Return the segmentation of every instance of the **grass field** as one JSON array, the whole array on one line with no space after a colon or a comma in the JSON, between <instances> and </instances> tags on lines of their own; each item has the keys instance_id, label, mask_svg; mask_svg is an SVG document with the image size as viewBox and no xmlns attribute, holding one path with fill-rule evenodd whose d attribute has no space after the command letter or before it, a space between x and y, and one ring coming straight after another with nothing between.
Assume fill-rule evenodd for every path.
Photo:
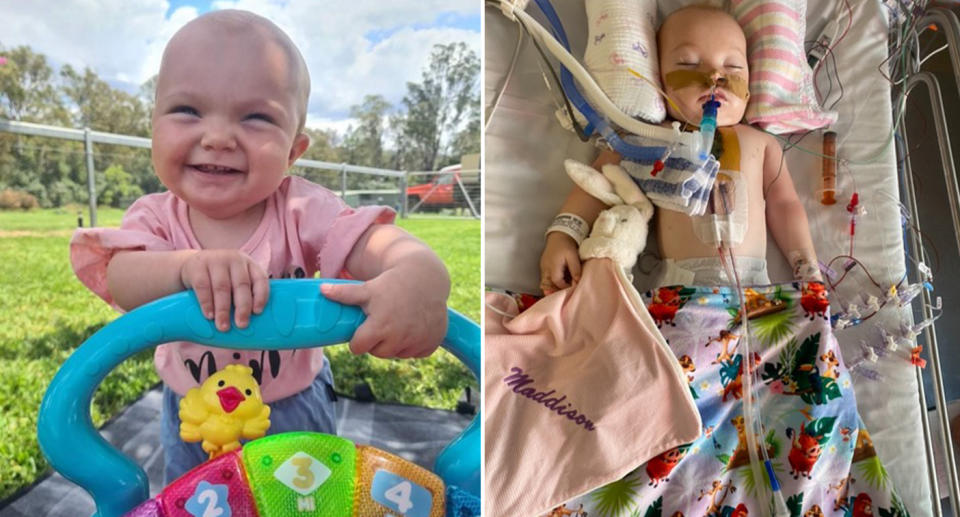
<instances>
[{"instance_id":1,"label":"grass field","mask_svg":"<svg viewBox=\"0 0 960 517\"><path fill-rule=\"evenodd\" d=\"M117 315L104 303L80 284L73 274L68 261L68 243L80 209L88 225L88 212L83 206L69 209L0 213L0 501L43 474L47 467L36 443L36 413L47 385L60 365L76 346ZM340 392L351 394L354 385L365 380L379 400L453 409L463 387L476 381L457 360L443 350L424 360L391 361L350 354L345 344L327 348ZM473 320L480 321L480 222L475 220L433 218L398 220L398 224L427 242L446 263L454 283L449 305ZM92 410L94 424L100 425L159 381L152 366L152 352L147 351L128 360L108 376L95 395ZM118 226L123 213L120 209L99 209L97 226Z\"/></svg>"}]
</instances>

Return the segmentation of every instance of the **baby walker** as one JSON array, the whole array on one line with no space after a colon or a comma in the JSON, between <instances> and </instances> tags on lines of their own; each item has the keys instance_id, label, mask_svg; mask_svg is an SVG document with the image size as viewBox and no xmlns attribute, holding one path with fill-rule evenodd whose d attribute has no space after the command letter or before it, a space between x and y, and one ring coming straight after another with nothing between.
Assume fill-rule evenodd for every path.
<instances>
[{"instance_id":1,"label":"baby walker","mask_svg":"<svg viewBox=\"0 0 960 517\"><path fill-rule=\"evenodd\" d=\"M288 516L347 517L468 517L480 514L480 414L436 459L435 474L395 455L334 436L303 431L273 435L236 446L239 435L262 435L270 409L260 403L256 385L246 386L241 368L221 370L193 396L198 399L207 395L230 412L249 404L252 417L243 425L244 433L236 433L218 443L204 434L205 447L218 448L212 459L181 476L151 500L145 471L105 441L93 426L89 410L94 391L109 371L138 351L166 342L184 340L218 347L273 350L319 346L347 342L366 317L359 307L342 305L322 297L318 287L323 283L343 283L347 280L272 280L270 301L260 315L252 315L249 327L220 332L202 315L194 293L187 291L163 298L121 316L89 338L67 360L51 382L41 405L38 422L38 443L54 469L89 492L97 505L96 517L263 517ZM449 309L449 326L443 345L480 378L480 326Z\"/></svg>"}]
</instances>

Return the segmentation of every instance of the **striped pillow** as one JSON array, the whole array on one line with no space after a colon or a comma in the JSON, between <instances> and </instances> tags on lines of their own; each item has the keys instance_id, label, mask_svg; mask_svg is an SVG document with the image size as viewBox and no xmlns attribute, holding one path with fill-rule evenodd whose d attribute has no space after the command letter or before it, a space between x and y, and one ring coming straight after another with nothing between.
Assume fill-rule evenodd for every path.
<instances>
[{"instance_id":1,"label":"striped pillow","mask_svg":"<svg viewBox=\"0 0 960 517\"><path fill-rule=\"evenodd\" d=\"M751 95L746 111L746 121L774 133L787 133L824 127L833 124L837 118L836 112L823 110L819 105L814 94L812 72L806 62L803 43L805 32L806 0L731 0L732 13L743 29L746 37L750 72L749 88Z\"/></svg>"}]
</instances>

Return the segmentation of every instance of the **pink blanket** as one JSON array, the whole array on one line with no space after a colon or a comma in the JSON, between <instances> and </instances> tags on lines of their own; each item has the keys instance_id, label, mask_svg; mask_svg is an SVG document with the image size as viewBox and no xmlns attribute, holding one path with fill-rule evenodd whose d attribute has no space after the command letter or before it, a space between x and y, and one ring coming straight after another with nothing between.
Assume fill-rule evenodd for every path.
<instances>
[{"instance_id":1,"label":"pink blanket","mask_svg":"<svg viewBox=\"0 0 960 517\"><path fill-rule=\"evenodd\" d=\"M701 421L682 370L636 292L616 266L606 258L586 261L579 286L549 295L518 316L516 304L509 296L489 292L485 316L484 399L485 469L484 516L525 517L544 513L579 494L619 479L657 455L700 437Z\"/></svg>"}]
</instances>

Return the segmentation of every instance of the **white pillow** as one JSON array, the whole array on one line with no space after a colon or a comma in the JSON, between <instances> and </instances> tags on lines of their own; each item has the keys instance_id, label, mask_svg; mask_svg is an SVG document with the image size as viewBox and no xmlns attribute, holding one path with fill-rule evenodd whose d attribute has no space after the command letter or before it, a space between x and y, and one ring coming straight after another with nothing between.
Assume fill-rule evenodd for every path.
<instances>
[{"instance_id":1,"label":"white pillow","mask_svg":"<svg viewBox=\"0 0 960 517\"><path fill-rule=\"evenodd\" d=\"M585 0L588 34L584 58L585 66L612 102L629 115L653 123L659 123L666 117L665 104L657 88L660 83L656 44L657 0ZM630 73L628 67L656 83L656 87Z\"/></svg>"}]
</instances>

